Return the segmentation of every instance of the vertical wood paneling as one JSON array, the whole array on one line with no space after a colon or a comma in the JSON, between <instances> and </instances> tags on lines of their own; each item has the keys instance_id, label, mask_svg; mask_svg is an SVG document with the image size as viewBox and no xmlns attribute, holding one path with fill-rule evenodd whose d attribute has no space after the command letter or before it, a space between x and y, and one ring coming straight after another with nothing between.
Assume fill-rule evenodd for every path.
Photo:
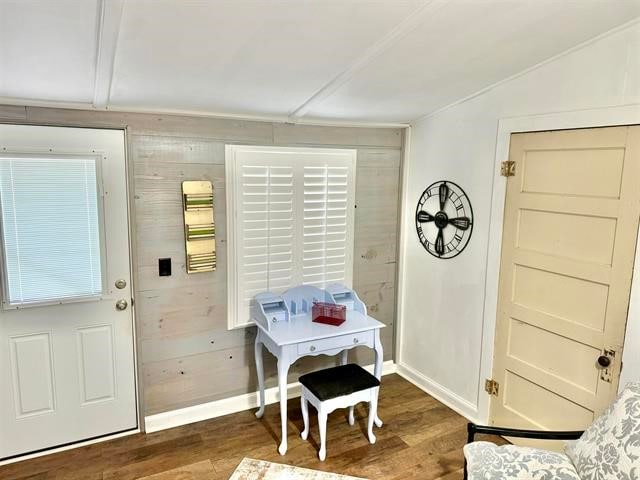
<instances>
[{"instance_id":1,"label":"vertical wood paneling","mask_svg":"<svg viewBox=\"0 0 640 480\"><path fill-rule=\"evenodd\" d=\"M198 138L144 134L131 136L131 156L134 163L139 283L138 303L146 412L150 414L253 391L257 388L252 345L256 328L229 331L226 327L226 247L224 187L224 141ZM372 314L389 326L382 333L386 360L393 357L393 333L395 318L396 241L401 152L397 138L397 131L373 129L343 129L316 127L294 128L276 125L276 143L287 144L368 145L358 149L356 197L354 284ZM204 179L213 181L216 198L216 217L219 266L215 272L191 275L184 273L184 253L180 191L180 182L187 179ZM290 380L311 369L335 364L335 358L317 357L302 360L291 369ZM158 277L157 258L172 257L174 274L170 277ZM265 352L268 387L276 385L275 361ZM369 364L374 356L365 349L359 349L351 358Z\"/></svg>"},{"instance_id":2,"label":"vertical wood paneling","mask_svg":"<svg viewBox=\"0 0 640 480\"><path fill-rule=\"evenodd\" d=\"M17 120L35 123L115 128L129 126L129 158L134 174L133 191L137 279L136 306L145 415L255 391L257 386L253 355L255 328L227 331L226 286L226 216L224 174L224 143L337 146L357 148L354 286L372 314L387 325L381 335L385 349L385 359L393 358L393 333L395 320L397 227L402 131L397 129L303 126L205 118L21 107L0 107L0 120L11 115ZM218 264L216 272L186 275L181 197L182 180L211 180L214 186ZM312 369L335 364L336 359L322 356L302 359L291 368L290 381ZM264 351L267 386L276 386L275 360ZM172 257L172 276L158 277L158 258ZM373 362L373 353L364 348L357 348L350 358L363 364Z\"/></svg>"}]
</instances>

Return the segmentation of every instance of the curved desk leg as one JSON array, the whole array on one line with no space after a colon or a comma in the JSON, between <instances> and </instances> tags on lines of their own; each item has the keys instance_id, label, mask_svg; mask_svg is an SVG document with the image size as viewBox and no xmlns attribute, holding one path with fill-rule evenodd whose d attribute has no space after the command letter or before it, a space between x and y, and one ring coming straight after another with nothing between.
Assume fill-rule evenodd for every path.
<instances>
[{"instance_id":1,"label":"curved desk leg","mask_svg":"<svg viewBox=\"0 0 640 480\"><path fill-rule=\"evenodd\" d=\"M355 424L354 407L355 406L350 406L349 408L348 417L348 421L349 425L353 426ZM348 362L349 349L346 349L341 352L340 364L345 366Z\"/></svg>"},{"instance_id":2,"label":"curved desk leg","mask_svg":"<svg viewBox=\"0 0 640 480\"><path fill-rule=\"evenodd\" d=\"M287 382L288 372L290 364L286 354L283 352L278 359L278 380L280 400L281 434L281 443L278 450L281 455L285 455L288 446L287 441Z\"/></svg>"},{"instance_id":3,"label":"curved desk leg","mask_svg":"<svg viewBox=\"0 0 640 480\"><path fill-rule=\"evenodd\" d=\"M255 342L254 349L255 358L258 381L259 391L259 408L255 414L257 418L262 418L265 410L265 389L264 382L263 351L263 345L260 339L260 333L258 332Z\"/></svg>"},{"instance_id":4,"label":"curved desk leg","mask_svg":"<svg viewBox=\"0 0 640 480\"><path fill-rule=\"evenodd\" d=\"M375 354L375 359L374 376L379 380L381 379L383 363L383 348L380 337L380 330L379 328L375 330L375 344L374 348ZM376 414L374 422L377 427L382 427L383 423L376 411Z\"/></svg>"}]
</instances>

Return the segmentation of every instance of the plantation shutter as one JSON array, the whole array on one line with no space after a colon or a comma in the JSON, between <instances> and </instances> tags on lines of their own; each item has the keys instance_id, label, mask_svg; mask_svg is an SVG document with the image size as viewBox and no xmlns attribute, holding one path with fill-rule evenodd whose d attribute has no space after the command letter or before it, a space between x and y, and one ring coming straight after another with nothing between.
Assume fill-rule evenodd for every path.
<instances>
[{"instance_id":1,"label":"plantation shutter","mask_svg":"<svg viewBox=\"0 0 640 480\"><path fill-rule=\"evenodd\" d=\"M250 304L256 294L268 291L278 294L296 285L307 284L322 288L328 284L338 282L351 286L353 265L353 234L355 187L355 150L346 150L235 146L228 146L226 162L229 252L229 328L250 324Z\"/></svg>"}]
</instances>

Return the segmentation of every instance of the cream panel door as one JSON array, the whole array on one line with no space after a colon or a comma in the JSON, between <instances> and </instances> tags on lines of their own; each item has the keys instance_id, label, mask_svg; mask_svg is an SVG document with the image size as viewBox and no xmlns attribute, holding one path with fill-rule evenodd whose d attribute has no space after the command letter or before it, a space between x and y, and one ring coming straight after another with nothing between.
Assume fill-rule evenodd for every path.
<instances>
[{"instance_id":1,"label":"cream panel door","mask_svg":"<svg viewBox=\"0 0 640 480\"><path fill-rule=\"evenodd\" d=\"M615 397L620 371L640 208L640 127L634 126L517 134L511 136L510 159L516 163L516 175L508 178L503 239L493 377L499 383L498 396L491 399L491 424L521 428L571 430L585 428ZM611 363L604 368L598 361Z\"/></svg>"},{"instance_id":2,"label":"cream panel door","mask_svg":"<svg viewBox=\"0 0 640 480\"><path fill-rule=\"evenodd\" d=\"M2 291L0 320L0 460L137 427L129 241L124 131L12 125L0 125L0 240Z\"/></svg>"}]
</instances>

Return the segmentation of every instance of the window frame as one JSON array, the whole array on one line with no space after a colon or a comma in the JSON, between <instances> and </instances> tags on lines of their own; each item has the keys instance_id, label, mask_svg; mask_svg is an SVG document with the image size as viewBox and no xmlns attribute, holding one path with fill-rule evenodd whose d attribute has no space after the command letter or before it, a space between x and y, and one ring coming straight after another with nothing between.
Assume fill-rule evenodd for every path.
<instances>
[{"instance_id":1,"label":"window frame","mask_svg":"<svg viewBox=\"0 0 640 480\"><path fill-rule=\"evenodd\" d=\"M101 291L97 294L54 298L43 300L20 302L11 302L8 285L7 259L5 250L4 233L4 218L2 208L2 199L0 195L0 257L3 261L0 265L0 290L1 310L6 311L13 311L27 308L100 301L104 299L108 291L107 286L106 233L104 203L104 192L102 168L103 160L107 158L106 153L96 150L88 152L74 151L70 152L33 149L14 149L0 151L0 161L4 158L47 158L74 159L91 159L95 161L96 175L97 216L98 220L98 236L100 252L100 265Z\"/></svg>"},{"instance_id":2,"label":"window frame","mask_svg":"<svg viewBox=\"0 0 640 480\"><path fill-rule=\"evenodd\" d=\"M228 330L238 329L256 325L252 320L241 321L238 316L238 298L240 277L237 266L237 257L239 249L237 236L238 207L237 202L239 175L237 153L281 153L289 155L293 153L312 154L333 154L340 153L348 155L350 159L351 177L351 186L347 190L347 213L348 217L345 247L345 285L351 288L353 280L355 241L355 207L356 185L357 150L346 148L300 147L261 146L252 145L225 145L225 170L227 246L227 322ZM294 219L302 209L294 204ZM295 248L302 248L302 243L296 242ZM300 204L299 191L295 201ZM300 167L304 169L305 164L301 162Z\"/></svg>"}]
</instances>

